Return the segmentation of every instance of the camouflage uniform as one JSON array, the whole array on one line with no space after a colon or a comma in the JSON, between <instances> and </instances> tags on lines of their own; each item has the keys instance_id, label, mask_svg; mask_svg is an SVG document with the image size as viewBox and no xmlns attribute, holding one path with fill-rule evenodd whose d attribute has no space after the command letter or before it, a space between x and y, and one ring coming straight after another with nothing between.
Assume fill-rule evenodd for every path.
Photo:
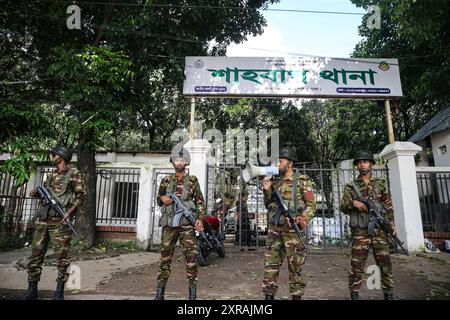
<instances>
[{"instance_id":1,"label":"camouflage uniform","mask_svg":"<svg viewBox=\"0 0 450 320\"><path fill-rule=\"evenodd\" d=\"M265 267L263 283L263 293L271 295L275 295L278 287L276 284L279 274L279 270L283 263L285 255L287 258L289 273L289 291L292 296L302 296L304 293L305 282L301 278L302 267L305 262L306 252L295 232L293 227L290 228L284 217L281 217L281 226L274 225L273 218L277 210L277 205L272 195L272 188L278 190L289 208L292 209L295 216L303 214L308 222L314 217L316 205L313 190L312 182L307 175L299 175L297 182L297 191L296 195L297 201L295 202L293 198L294 181L294 176L281 178L273 182L272 187L264 191L264 195L265 205L268 210L267 220L268 222L268 233L265 254Z\"/></svg>"},{"instance_id":2,"label":"camouflage uniform","mask_svg":"<svg viewBox=\"0 0 450 320\"><path fill-rule=\"evenodd\" d=\"M351 267L349 273L349 288L351 292L358 292L361 287L365 269L365 265L369 253L370 247L372 247L375 260L381 272L381 287L385 293L392 293L394 285L390 255L390 251L386 233L380 229L375 229L373 237L368 234L369 213L361 212L356 208L354 208L352 203L357 197L353 187L353 182L349 182L345 186L341 208L344 213L350 215L350 224L352 235L352 250ZM370 182L367 186L359 176L354 182L363 197L382 203L386 210L386 218L392 223L394 219L391 199L388 193L385 181L378 178L371 178Z\"/></svg>"},{"instance_id":3,"label":"camouflage uniform","mask_svg":"<svg viewBox=\"0 0 450 320\"><path fill-rule=\"evenodd\" d=\"M240 244L246 246L251 246L251 226L249 217L248 204L247 200L243 199L239 199L241 200L236 201L236 223L235 240L235 244L238 245ZM242 193L243 197L248 194ZM241 229L242 226L242 231Z\"/></svg>"},{"instance_id":4,"label":"camouflage uniform","mask_svg":"<svg viewBox=\"0 0 450 320\"><path fill-rule=\"evenodd\" d=\"M173 212L173 205L165 206L160 197L171 191L175 193L183 202L186 207L191 209L196 219L203 219L205 210L204 200L198 180L195 176L184 175L179 182L174 174L163 178L159 190L159 194L157 198L158 204L162 209L162 215L159 224L162 228L161 249L161 258L157 275L158 287L165 287L166 283L170 276L171 270L170 268L178 238L182 246L185 259L186 272L190 287L195 287L197 282L197 242L194 227L190 225L187 219L183 218L181 227L171 227Z\"/></svg>"},{"instance_id":5,"label":"camouflage uniform","mask_svg":"<svg viewBox=\"0 0 450 320\"><path fill-rule=\"evenodd\" d=\"M57 265L58 275L57 281L67 281L68 277L67 270L70 264L69 256L70 242L72 238L72 230L66 225L61 224L62 217L55 211L47 206L40 205L39 212L47 211L49 216L45 219L39 216L36 222L36 231L32 243L32 251L28 266L28 281L39 281L41 276L42 266L50 239L54 245L54 252L58 261ZM82 203L85 197L85 187L82 175L77 169L72 169L68 164L62 170L51 173L44 183L44 184L57 198L66 210L73 207L78 208Z\"/></svg>"}]
</instances>

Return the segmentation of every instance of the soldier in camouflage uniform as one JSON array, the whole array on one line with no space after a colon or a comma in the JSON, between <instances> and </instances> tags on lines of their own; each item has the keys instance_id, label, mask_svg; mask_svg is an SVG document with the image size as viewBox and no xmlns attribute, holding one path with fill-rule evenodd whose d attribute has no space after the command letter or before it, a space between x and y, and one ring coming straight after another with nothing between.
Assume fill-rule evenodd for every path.
<instances>
[{"instance_id":1,"label":"soldier in camouflage uniform","mask_svg":"<svg viewBox=\"0 0 450 320\"><path fill-rule=\"evenodd\" d=\"M381 286L383 290L385 299L388 300L393 300L393 289L394 285L390 255L390 249L387 240L387 235L383 230L375 228L374 235L370 236L368 233L368 227L369 219L368 208L361 202L357 200L360 196L383 204L385 209L383 213L390 222L394 233L395 233L394 218L392 204L390 196L387 191L386 182L381 179L372 177L372 166L374 163L374 159L371 153L364 151L359 151L355 157L353 163L358 168L359 176L353 181L346 184L344 191L341 209L344 213L350 215L350 225L352 236L352 250L351 267L349 273L349 287L352 300L358 300L358 293L361 286L365 269L365 265L371 246L374 254L375 261L381 271ZM359 191L359 196L355 189L356 187Z\"/></svg>"},{"instance_id":2,"label":"soldier in camouflage uniform","mask_svg":"<svg viewBox=\"0 0 450 320\"><path fill-rule=\"evenodd\" d=\"M158 271L157 280L157 290L155 300L164 300L165 287L171 272L171 265L177 241L179 239L183 249L188 282L189 282L189 300L196 300L197 268L197 240L195 231L203 231L203 220L205 209L204 200L198 180L195 176L186 174L185 168L189 161L189 153L184 149L177 157L171 157L171 161L175 169L176 173L163 178L160 185L157 200L162 214L158 225L162 227L161 250L161 258ZM196 220L196 226L191 226L186 218L182 218L182 226L178 227L173 227L173 221L174 213L172 201L167 195L168 192L173 192L177 195L187 208L191 210Z\"/></svg>"},{"instance_id":3,"label":"soldier in camouflage uniform","mask_svg":"<svg viewBox=\"0 0 450 320\"><path fill-rule=\"evenodd\" d=\"M289 290L293 300L300 300L304 293L305 282L301 278L302 267L305 262L306 254L306 249L302 244L298 238L291 222L281 216L281 225L275 225L273 221L274 216L277 211L277 204L272 195L272 190L278 190L287 205L292 211L297 223L301 228L305 227L315 214L316 206L312 182L307 175L297 175L294 170L294 164L297 160L295 148L287 148L280 151L279 160L278 164L280 176L272 182L265 176L262 182L264 191L264 195L265 205L268 211L267 222L268 220L268 231L265 255L265 267L263 283L263 290L266 300L273 300L278 287L276 283L279 275L279 271L286 256L289 272Z\"/></svg>"},{"instance_id":4,"label":"soldier in camouflage uniform","mask_svg":"<svg viewBox=\"0 0 450 320\"><path fill-rule=\"evenodd\" d=\"M72 152L67 148L63 146L58 146L50 150L52 158L56 165L56 171L50 174L44 183L66 212L64 219L54 210L48 205L40 205L39 210L39 215L35 226L36 230L31 247L32 251L28 266L28 277L29 287L24 299L29 300L36 300L38 295L37 286L40 279L44 259L50 239L54 245L54 252L57 259L57 265L58 273L56 290L53 296L54 300L64 300L64 287L69 275L67 271L70 264L69 256L70 242L72 238L72 232L67 223L75 214L77 209L82 203L85 197L85 186L83 176L76 168L71 168L70 163L72 156ZM29 196L36 197L36 190L32 190Z\"/></svg>"},{"instance_id":5,"label":"soldier in camouflage uniform","mask_svg":"<svg viewBox=\"0 0 450 320\"><path fill-rule=\"evenodd\" d=\"M248 204L248 192L245 188L242 192L242 198L240 192L238 195L238 200L235 205L236 207L236 220L235 241L235 245L251 246L251 226L249 217Z\"/></svg>"}]
</instances>

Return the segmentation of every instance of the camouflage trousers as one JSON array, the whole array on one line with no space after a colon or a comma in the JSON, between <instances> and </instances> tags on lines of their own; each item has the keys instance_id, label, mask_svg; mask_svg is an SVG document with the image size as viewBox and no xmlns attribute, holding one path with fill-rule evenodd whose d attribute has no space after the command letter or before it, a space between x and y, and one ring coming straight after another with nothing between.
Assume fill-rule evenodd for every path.
<instances>
[{"instance_id":1,"label":"camouflage trousers","mask_svg":"<svg viewBox=\"0 0 450 320\"><path fill-rule=\"evenodd\" d=\"M362 281L365 271L365 266L369 253L370 247L372 247L374 258L377 265L380 269L381 277L381 287L385 293L390 293L393 291L394 283L393 279L392 266L390 256L390 249L387 240L387 235L381 230L375 229L373 237L368 235L367 231L363 232L359 230L353 230L351 267L349 273L349 287L350 291L359 291L362 285Z\"/></svg>"},{"instance_id":2,"label":"camouflage trousers","mask_svg":"<svg viewBox=\"0 0 450 320\"><path fill-rule=\"evenodd\" d=\"M276 231L269 228L268 233L265 252L265 263L263 285L263 294L273 294L275 295L278 288L277 283L279 272L285 257L287 257L288 268L289 272L289 290L291 295L296 296L302 296L304 293L305 282L301 279L302 266L304 265L306 257L306 251L294 231L284 232L286 231Z\"/></svg>"},{"instance_id":3,"label":"camouflage trousers","mask_svg":"<svg viewBox=\"0 0 450 320\"><path fill-rule=\"evenodd\" d=\"M54 246L54 253L56 257L58 274L57 281L67 281L69 275L67 271L70 264L70 257L69 253L70 247L70 242L72 238L72 231L68 226L64 226L58 222L54 221L50 223L39 221L36 224L36 230L31 247L32 251L27 268L28 270L28 281L39 281L42 270L42 266L49 242L51 240Z\"/></svg>"},{"instance_id":4,"label":"camouflage trousers","mask_svg":"<svg viewBox=\"0 0 450 320\"><path fill-rule=\"evenodd\" d=\"M185 264L188 282L190 287L195 287L197 282L197 276L198 272L197 267L197 240L195 235L194 226L184 226L175 228L169 227L164 227L162 232L161 245L161 257L157 276L158 286L164 288L171 274L171 265L177 241L179 239L182 246L185 259Z\"/></svg>"}]
</instances>

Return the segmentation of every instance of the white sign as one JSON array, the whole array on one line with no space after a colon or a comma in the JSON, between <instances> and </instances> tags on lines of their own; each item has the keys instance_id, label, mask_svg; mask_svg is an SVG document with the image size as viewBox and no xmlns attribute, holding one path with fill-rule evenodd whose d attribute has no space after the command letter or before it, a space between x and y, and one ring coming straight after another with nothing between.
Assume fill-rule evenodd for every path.
<instances>
[{"instance_id":1,"label":"white sign","mask_svg":"<svg viewBox=\"0 0 450 320\"><path fill-rule=\"evenodd\" d=\"M330 97L373 98L401 97L402 93L398 63L397 59L366 59L307 57L186 57L185 72L186 77L183 90L184 95L211 96L245 96L325 98Z\"/></svg>"}]
</instances>

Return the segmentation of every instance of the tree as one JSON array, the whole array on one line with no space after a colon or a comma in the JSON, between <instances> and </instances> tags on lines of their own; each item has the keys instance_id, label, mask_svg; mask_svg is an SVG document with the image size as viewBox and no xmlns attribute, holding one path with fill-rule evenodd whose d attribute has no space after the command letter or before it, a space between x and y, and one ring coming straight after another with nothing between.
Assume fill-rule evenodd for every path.
<instances>
[{"instance_id":1,"label":"tree","mask_svg":"<svg viewBox=\"0 0 450 320\"><path fill-rule=\"evenodd\" d=\"M24 86L1 86L2 98L14 107L34 106L28 110L38 112L38 106L45 104L68 117L73 127L66 140L74 141L78 151L78 167L87 177L89 197L83 204L82 221L78 221L88 239L87 246L92 245L94 237L92 222L95 217L95 151L105 146L103 138L106 133L117 132L123 127L145 129L149 138L149 149L166 145L171 129L187 120L187 104L180 95L184 66L184 55L223 54L228 43L244 41L248 35L261 33L266 21L258 10L277 0L216 0L213 6L210 1L177 0L173 1L161 1L156 4L140 1L131 1L129 6L116 5L114 0L79 4L82 8L81 30L67 30L66 25L66 8L72 1L9 1L3 3L0 19L1 42L4 47L0 61L7 72L2 80L12 83L21 80L31 83ZM50 128L47 135L56 136Z\"/></svg>"},{"instance_id":2,"label":"tree","mask_svg":"<svg viewBox=\"0 0 450 320\"><path fill-rule=\"evenodd\" d=\"M404 96L399 102L394 104L394 120L397 124L396 129L397 138L401 140L407 139L414 133L437 112L447 106L450 101L450 51L450 3L446 1L440 1L420 0L416 1L402 0L389 1L381 0L351 0L358 6L366 8L370 5L379 5L381 13L381 29L368 29L366 22L368 17L364 18L358 32L365 38L356 47L353 53L353 57L397 57L399 61L400 72Z\"/></svg>"},{"instance_id":3,"label":"tree","mask_svg":"<svg viewBox=\"0 0 450 320\"><path fill-rule=\"evenodd\" d=\"M80 211L77 215L77 220L80 232L84 237L85 244L89 247L95 243L95 215L91 214L96 212L96 172L95 151L97 146L101 144L102 133L112 128L117 114L123 112L120 94L124 92L133 73L131 69L131 61L122 53L114 52L105 47L87 46L82 50L69 49L63 46L54 48L53 60L48 69L48 74L60 81L59 92L60 105L65 105L78 121L66 130L75 136L78 142L78 168L85 174L86 188L86 197L85 204L81 206Z\"/></svg>"}]
</instances>

